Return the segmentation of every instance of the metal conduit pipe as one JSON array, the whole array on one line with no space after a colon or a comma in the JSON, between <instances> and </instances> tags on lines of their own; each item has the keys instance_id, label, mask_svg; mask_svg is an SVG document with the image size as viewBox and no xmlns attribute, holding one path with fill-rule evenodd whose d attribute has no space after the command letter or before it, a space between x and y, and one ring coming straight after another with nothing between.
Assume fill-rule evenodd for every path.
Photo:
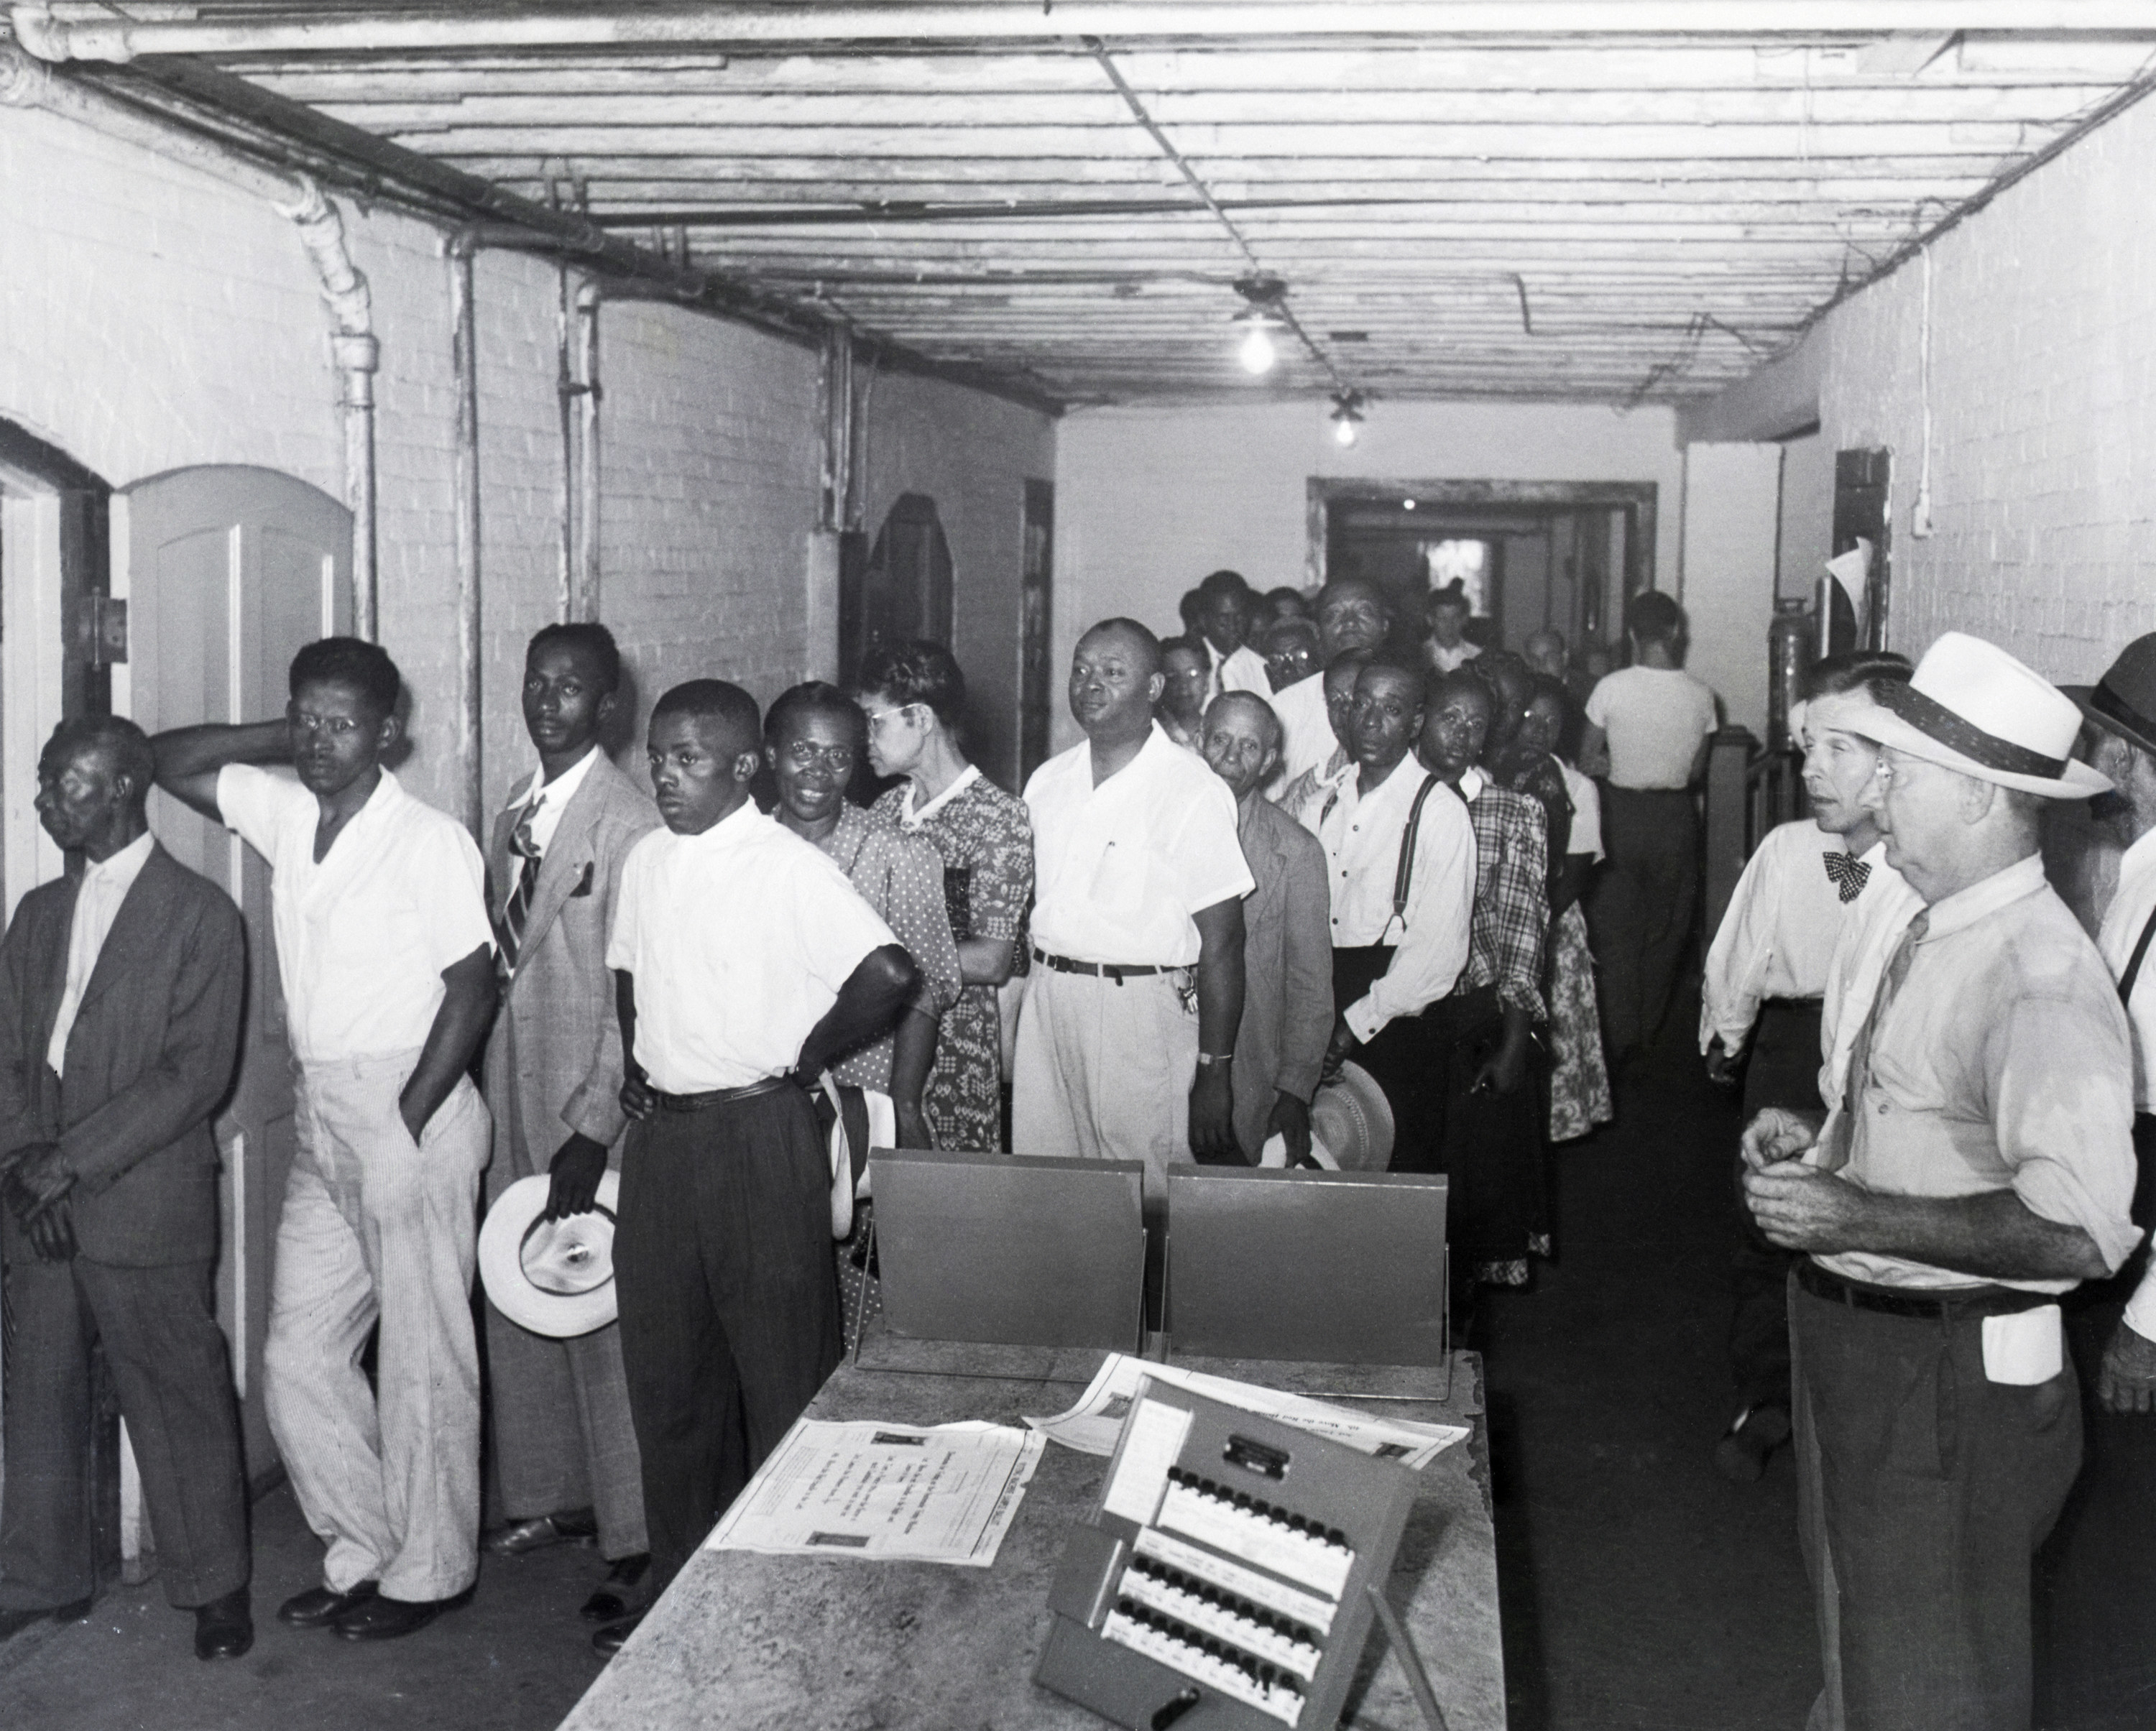
<instances>
[{"instance_id":1,"label":"metal conduit pipe","mask_svg":"<svg viewBox=\"0 0 2156 1731\"><path fill-rule=\"evenodd\" d=\"M594 279L582 284L574 298L576 376L569 387L577 402L577 551L572 570L568 612L571 621L588 622L598 618L601 594L600 512L601 509L600 409L603 394L599 374L599 309L609 286Z\"/></svg>"},{"instance_id":2,"label":"metal conduit pipe","mask_svg":"<svg viewBox=\"0 0 2156 1731\"><path fill-rule=\"evenodd\" d=\"M445 247L452 320L452 366L457 385L454 478L458 655L458 761L461 815L475 837L484 842L485 814L483 763L481 525L474 259L476 246L468 232L451 236Z\"/></svg>"},{"instance_id":3,"label":"metal conduit pipe","mask_svg":"<svg viewBox=\"0 0 2156 1731\"><path fill-rule=\"evenodd\" d=\"M352 555L356 631L372 641L377 633L376 515L373 376L378 366L378 345L372 332L370 294L365 277L351 262L337 210L309 176L272 170L211 140L171 126L122 101L54 74L50 68L13 45L0 41L0 105L49 112L201 169L264 199L296 226L332 315L332 357L338 371L345 443L346 501L353 514Z\"/></svg>"},{"instance_id":4,"label":"metal conduit pipe","mask_svg":"<svg viewBox=\"0 0 2156 1731\"><path fill-rule=\"evenodd\" d=\"M806 7L687 5L646 10L555 7L524 13L470 13L445 3L434 11L342 11L329 18L156 19L57 15L49 3L12 6L15 33L39 58L126 61L138 55L337 53L649 45L687 47L858 41L1198 38L1568 33L1858 33L2027 28L2031 18L2027 0L1898 0L1890 10L1871 0L1339 0L1318 7L1292 0L1083 0L1037 8L997 0L949 4L879 3ZM2152 0L2050 0L2041 21L2049 31L2136 31L2156 26Z\"/></svg>"}]
</instances>

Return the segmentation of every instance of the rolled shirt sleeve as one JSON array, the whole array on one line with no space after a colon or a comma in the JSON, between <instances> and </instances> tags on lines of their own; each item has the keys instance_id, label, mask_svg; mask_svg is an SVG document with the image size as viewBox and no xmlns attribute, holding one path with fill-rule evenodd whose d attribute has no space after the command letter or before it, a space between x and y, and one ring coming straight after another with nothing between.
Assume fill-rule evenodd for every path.
<instances>
[{"instance_id":1,"label":"rolled shirt sleeve","mask_svg":"<svg viewBox=\"0 0 2156 1731\"><path fill-rule=\"evenodd\" d=\"M1387 970L1343 1015L1352 1033L1366 1044L1396 1017L1414 1015L1452 991L1468 960L1476 881L1476 842L1464 803L1440 787L1425 801L1416 838L1414 871L1404 924Z\"/></svg>"}]
</instances>

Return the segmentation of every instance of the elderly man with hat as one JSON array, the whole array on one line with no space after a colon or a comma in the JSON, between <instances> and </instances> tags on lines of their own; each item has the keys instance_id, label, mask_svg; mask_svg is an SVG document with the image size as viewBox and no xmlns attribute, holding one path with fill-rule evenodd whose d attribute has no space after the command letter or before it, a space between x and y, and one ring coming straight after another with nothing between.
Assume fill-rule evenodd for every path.
<instances>
[{"instance_id":1,"label":"elderly man with hat","mask_svg":"<svg viewBox=\"0 0 2156 1731\"><path fill-rule=\"evenodd\" d=\"M2025 1731L2031 1713L2031 1557L2057 1517L2082 1458L2077 1385L2064 1353L2059 1295L2117 1269L2133 1248L2131 1059L2126 1019L2102 958L2044 878L2037 826L2045 801L2087 798L2110 784L2071 755L2082 718L2071 701L2000 648L1957 632L1934 643L1907 685L1880 684L1871 710L1844 725L1883 748L1867 802L1887 842L1887 857L1922 904L1886 950L1870 999L1829 1000L1826 1017L1859 1017L1842 1083L1823 1125L1789 1109L1762 1111L1744 1132L1747 1201L1767 1237L1799 1253L1790 1297L1803 1537L1815 1591L1825 1680L1814 1726Z\"/></svg>"}]
</instances>

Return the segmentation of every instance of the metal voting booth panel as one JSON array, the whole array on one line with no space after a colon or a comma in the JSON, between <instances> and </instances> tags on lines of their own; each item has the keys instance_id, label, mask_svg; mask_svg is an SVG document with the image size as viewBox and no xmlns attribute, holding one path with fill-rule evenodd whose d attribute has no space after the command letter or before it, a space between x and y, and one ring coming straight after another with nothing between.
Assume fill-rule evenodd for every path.
<instances>
[{"instance_id":1,"label":"metal voting booth panel","mask_svg":"<svg viewBox=\"0 0 2156 1731\"><path fill-rule=\"evenodd\" d=\"M1142 1164L946 1150L875 1149L871 1155L875 1229L886 1327L906 1338L1039 1346L1139 1349L1145 1264Z\"/></svg>"},{"instance_id":2,"label":"metal voting booth panel","mask_svg":"<svg viewBox=\"0 0 2156 1731\"><path fill-rule=\"evenodd\" d=\"M1378 1365L1440 1365L1446 1362L1445 1178L1438 1174L1214 1168L1172 1170L1168 1175L1168 1328L1177 1355Z\"/></svg>"}]
</instances>

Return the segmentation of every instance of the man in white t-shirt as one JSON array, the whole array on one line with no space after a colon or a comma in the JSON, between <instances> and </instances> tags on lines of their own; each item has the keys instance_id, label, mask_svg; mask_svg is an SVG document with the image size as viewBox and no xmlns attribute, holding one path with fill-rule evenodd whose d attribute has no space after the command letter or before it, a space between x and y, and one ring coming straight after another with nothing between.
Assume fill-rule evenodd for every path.
<instances>
[{"instance_id":1,"label":"man in white t-shirt","mask_svg":"<svg viewBox=\"0 0 2156 1731\"><path fill-rule=\"evenodd\" d=\"M1589 909L1601 979L1601 1000L1606 1043L1613 1062L1621 1063L1650 1041L1663 1019L1696 909L1698 887L1698 827L1691 787L1704 771L1708 740L1717 727L1717 703L1712 689L1681 669L1685 620L1677 603L1664 593L1650 591L1635 595L1626 607L1626 626L1635 663L1599 680L1588 699L1580 766L1604 781L1603 830L1609 862L1598 880Z\"/></svg>"},{"instance_id":2,"label":"man in white t-shirt","mask_svg":"<svg viewBox=\"0 0 2156 1731\"><path fill-rule=\"evenodd\" d=\"M1328 668L1344 654L1373 655L1383 648L1393 625L1392 605L1384 591L1364 579L1342 576L1328 582L1313 605L1319 632L1322 668ZM1337 744L1322 671L1274 693L1273 704L1286 735L1282 760L1269 796L1276 799L1307 771L1320 771L1333 757Z\"/></svg>"},{"instance_id":3,"label":"man in white t-shirt","mask_svg":"<svg viewBox=\"0 0 2156 1731\"><path fill-rule=\"evenodd\" d=\"M273 922L292 1051L298 1062L297 1146L280 1218L264 1358L264 1392L270 1428L307 1522L327 1543L323 1584L285 1602L280 1621L367 1641L411 1634L465 1598L476 1577L480 1378L470 1304L479 1186L491 1140L488 1110L466 1074L497 1002L493 942L479 849L459 824L407 794L380 760L400 739L398 670L378 645L335 637L307 646L293 660L286 717L250 725L183 728L155 738L159 786L244 838L271 866ZM377 1389L371 1389L359 1358L378 1323ZM253 766L290 762L296 782Z\"/></svg>"}]
</instances>

